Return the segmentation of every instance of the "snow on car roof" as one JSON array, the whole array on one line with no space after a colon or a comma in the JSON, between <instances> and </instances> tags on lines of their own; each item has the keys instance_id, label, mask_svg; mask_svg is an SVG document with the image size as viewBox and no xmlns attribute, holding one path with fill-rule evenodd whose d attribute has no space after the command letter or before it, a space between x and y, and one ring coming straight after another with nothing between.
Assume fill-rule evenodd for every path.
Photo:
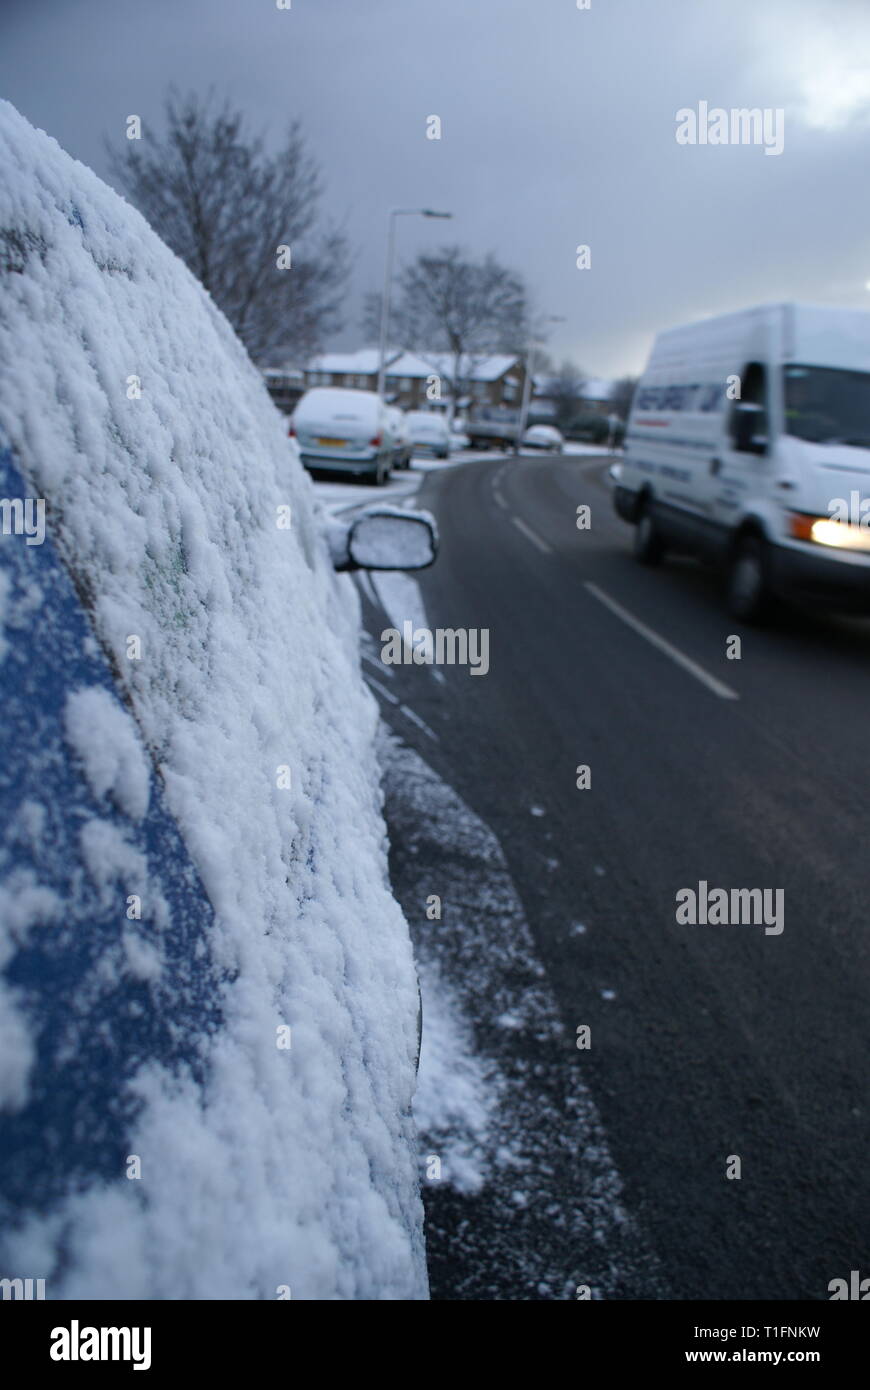
<instances>
[{"instance_id":1,"label":"snow on car roof","mask_svg":"<svg viewBox=\"0 0 870 1390\"><path fill-rule=\"evenodd\" d=\"M346 388L324 387L313 387L302 396L295 409L294 415L297 419L341 417L372 421L385 406L381 399L375 392Z\"/></svg>"},{"instance_id":2,"label":"snow on car roof","mask_svg":"<svg viewBox=\"0 0 870 1390\"><path fill-rule=\"evenodd\" d=\"M358 671L358 600L350 579L333 574L315 513L313 489L259 374L213 302L136 211L4 102L0 104L0 226L6 230L6 274L0 274L0 424L35 495L47 499L48 524L84 595L100 642L111 655L145 745L160 770L168 805L215 910L207 947L221 978L222 1028L200 1038L202 1081L146 1053L130 1096L131 1117L122 1152L141 1156L142 1182L65 1179L66 1195L48 1210L37 1199L0 1233L3 1270L44 1271L52 1298L273 1298L282 1284L303 1299L424 1298L426 1280L411 1103L416 1049L416 982L406 922L389 891L373 738L378 713ZM99 770L102 728L87 697L76 707L75 755ZM29 1065L26 1038L14 1104L24 1108L46 1079ZM68 991L62 1002L72 1045L82 1016L77 995ZM127 886L121 855L114 887L122 917ZM36 1039L43 1023L21 1005L27 1033ZM127 795L134 810L141 783L133 775ZM140 638L141 657L130 660L129 635Z\"/></svg>"}]
</instances>

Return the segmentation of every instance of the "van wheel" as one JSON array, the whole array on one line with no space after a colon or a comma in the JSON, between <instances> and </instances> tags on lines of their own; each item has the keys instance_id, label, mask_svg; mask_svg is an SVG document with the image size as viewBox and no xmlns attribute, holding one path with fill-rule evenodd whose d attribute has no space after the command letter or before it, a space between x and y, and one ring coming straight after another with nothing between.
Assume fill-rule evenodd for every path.
<instances>
[{"instance_id":1,"label":"van wheel","mask_svg":"<svg viewBox=\"0 0 870 1390\"><path fill-rule=\"evenodd\" d=\"M386 465L380 460L377 465L374 473L369 475L371 483L377 487L381 487L387 483L389 470Z\"/></svg>"},{"instance_id":2,"label":"van wheel","mask_svg":"<svg viewBox=\"0 0 870 1390\"><path fill-rule=\"evenodd\" d=\"M730 613L738 619L748 624L759 623L767 616L770 606L770 596L768 582L767 548L762 538L756 535L748 534L738 540L732 558L728 576L727 600Z\"/></svg>"},{"instance_id":3,"label":"van wheel","mask_svg":"<svg viewBox=\"0 0 870 1390\"><path fill-rule=\"evenodd\" d=\"M634 556L642 564L650 566L659 564L664 556L664 545L648 504L644 503L635 525L634 540Z\"/></svg>"}]
</instances>

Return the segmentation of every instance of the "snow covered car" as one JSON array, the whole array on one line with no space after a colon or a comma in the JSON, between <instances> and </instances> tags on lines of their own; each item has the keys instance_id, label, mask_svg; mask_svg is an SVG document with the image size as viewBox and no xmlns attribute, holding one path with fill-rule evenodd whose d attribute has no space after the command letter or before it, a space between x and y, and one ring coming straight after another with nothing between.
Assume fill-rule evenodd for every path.
<instances>
[{"instance_id":1,"label":"snow covered car","mask_svg":"<svg viewBox=\"0 0 870 1390\"><path fill-rule=\"evenodd\" d=\"M297 443L305 468L363 475L379 486L387 482L393 464L395 443L387 404L375 392L347 388L315 387L308 390L299 401L293 414L289 432Z\"/></svg>"},{"instance_id":2,"label":"snow covered car","mask_svg":"<svg viewBox=\"0 0 870 1390\"><path fill-rule=\"evenodd\" d=\"M563 452L564 440L559 430L552 426L542 425L535 425L527 429L522 436L522 447L545 451L551 454L557 454Z\"/></svg>"},{"instance_id":3,"label":"snow covered car","mask_svg":"<svg viewBox=\"0 0 870 1390\"><path fill-rule=\"evenodd\" d=\"M434 556L434 528L426 517L378 507L344 527L319 515L311 482L256 369L210 297L132 208L6 103L0 103L0 483L3 524L0 545L0 1272L5 1280L42 1280L46 1299L416 1299L427 1295L416 1142L411 1112L417 1048L417 985L407 925L389 887L374 738L378 711L359 674L359 598L344 571L360 565L426 565Z\"/></svg>"},{"instance_id":4,"label":"snow covered car","mask_svg":"<svg viewBox=\"0 0 870 1390\"><path fill-rule=\"evenodd\" d=\"M406 421L414 453L424 450L442 459L448 458L450 449L450 432L447 420L444 416L433 412L413 411L406 414Z\"/></svg>"},{"instance_id":5,"label":"snow covered car","mask_svg":"<svg viewBox=\"0 0 870 1390\"><path fill-rule=\"evenodd\" d=\"M390 423L390 430L394 445L393 460L393 467L400 470L410 468L412 453L412 445L404 411L396 407L389 407L388 412Z\"/></svg>"}]
</instances>

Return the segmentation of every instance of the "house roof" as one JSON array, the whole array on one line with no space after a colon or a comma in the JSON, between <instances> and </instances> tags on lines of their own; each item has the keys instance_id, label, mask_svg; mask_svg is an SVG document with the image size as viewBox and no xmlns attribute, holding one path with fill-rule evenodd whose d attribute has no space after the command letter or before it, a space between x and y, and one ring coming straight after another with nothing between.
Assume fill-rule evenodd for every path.
<instances>
[{"instance_id":1,"label":"house roof","mask_svg":"<svg viewBox=\"0 0 870 1390\"><path fill-rule=\"evenodd\" d=\"M380 356L378 348L363 348L354 352L322 354L311 359L307 369L310 372L376 374L379 370ZM401 349L389 349L386 355L386 363L390 364L401 355Z\"/></svg>"},{"instance_id":2,"label":"house roof","mask_svg":"<svg viewBox=\"0 0 870 1390\"><path fill-rule=\"evenodd\" d=\"M454 359L451 353L422 353L406 352L390 364L389 376L425 377L435 373L443 377L450 377L454 369ZM489 354L480 356L468 354L460 360L460 374L465 379L482 382L496 380L518 362L517 356L509 354Z\"/></svg>"},{"instance_id":3,"label":"house roof","mask_svg":"<svg viewBox=\"0 0 870 1390\"><path fill-rule=\"evenodd\" d=\"M394 348L385 354L389 377L424 378L434 374L450 379L454 369L454 355L444 352L416 352ZM312 359L307 368L308 372L339 374L376 374L379 367L379 352L377 348L362 348L354 352L322 354ZM464 379L480 382L495 381L519 362L518 356L510 354L467 354L461 359L460 374Z\"/></svg>"}]
</instances>

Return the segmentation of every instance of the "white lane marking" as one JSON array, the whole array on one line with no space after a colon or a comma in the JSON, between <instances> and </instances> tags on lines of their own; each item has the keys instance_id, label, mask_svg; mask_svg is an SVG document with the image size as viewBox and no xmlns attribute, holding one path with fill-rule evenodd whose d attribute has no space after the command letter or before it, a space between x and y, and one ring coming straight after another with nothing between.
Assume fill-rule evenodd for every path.
<instances>
[{"instance_id":1,"label":"white lane marking","mask_svg":"<svg viewBox=\"0 0 870 1390\"><path fill-rule=\"evenodd\" d=\"M400 702L381 682L370 675L366 675L365 679L368 686L375 689L392 705L399 708L401 713L433 741L440 742L439 738L423 720L412 710L406 705Z\"/></svg>"},{"instance_id":2,"label":"white lane marking","mask_svg":"<svg viewBox=\"0 0 870 1390\"><path fill-rule=\"evenodd\" d=\"M440 742L439 738L423 720L418 716L407 705L403 704L400 707L401 712L411 721L415 724L433 741Z\"/></svg>"},{"instance_id":3,"label":"white lane marking","mask_svg":"<svg viewBox=\"0 0 870 1390\"><path fill-rule=\"evenodd\" d=\"M710 674L689 657L634 616L590 581L584 581L584 587L626 624L666 655L676 664L688 672L720 698L731 700L740 699L738 693Z\"/></svg>"},{"instance_id":4,"label":"white lane marking","mask_svg":"<svg viewBox=\"0 0 870 1390\"><path fill-rule=\"evenodd\" d=\"M360 570L353 573L353 577L357 585L375 607L380 607L381 603L378 595L375 591L368 571Z\"/></svg>"},{"instance_id":5,"label":"white lane marking","mask_svg":"<svg viewBox=\"0 0 870 1390\"><path fill-rule=\"evenodd\" d=\"M400 702L398 698L375 678L368 674L365 678L368 685L377 689L388 702L395 706L399 706Z\"/></svg>"},{"instance_id":6,"label":"white lane marking","mask_svg":"<svg viewBox=\"0 0 870 1390\"><path fill-rule=\"evenodd\" d=\"M495 501L500 507L504 509L507 507L507 503L500 491L494 489L493 493Z\"/></svg>"},{"instance_id":7,"label":"white lane marking","mask_svg":"<svg viewBox=\"0 0 870 1390\"><path fill-rule=\"evenodd\" d=\"M545 541L520 518L516 516L511 516L511 521L538 549L547 554L552 553L552 547Z\"/></svg>"},{"instance_id":8,"label":"white lane marking","mask_svg":"<svg viewBox=\"0 0 870 1390\"><path fill-rule=\"evenodd\" d=\"M395 679L395 673L391 666L385 666L380 659L377 659L364 650L362 653L362 659L377 671L379 675L391 679Z\"/></svg>"}]
</instances>

